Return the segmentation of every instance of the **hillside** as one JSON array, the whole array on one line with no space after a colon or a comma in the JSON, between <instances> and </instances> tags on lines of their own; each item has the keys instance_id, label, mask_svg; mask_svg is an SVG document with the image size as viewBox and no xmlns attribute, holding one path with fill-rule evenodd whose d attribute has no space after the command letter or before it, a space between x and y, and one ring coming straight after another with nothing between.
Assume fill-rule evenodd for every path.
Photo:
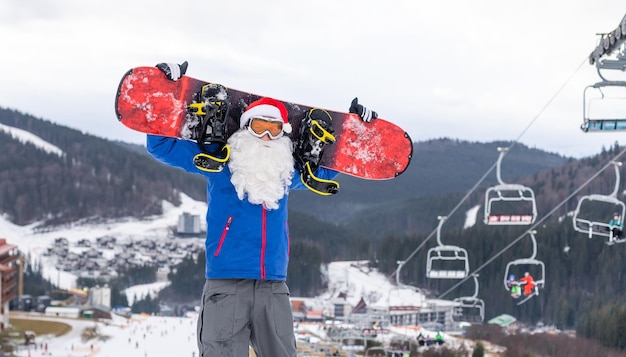
<instances>
[{"instance_id":1,"label":"hillside","mask_svg":"<svg viewBox=\"0 0 626 357\"><path fill-rule=\"evenodd\" d=\"M358 220L364 214L370 216L377 212L384 214L388 207L391 211L409 201L424 200L428 197L440 197L450 194L464 193L474 185L496 161L499 154L496 148L510 146L511 142L496 141L488 143L470 142L444 138L414 143L414 154L410 165L404 173L395 179L387 181L366 181L344 175L339 175L340 193L333 197L320 197L308 192L295 192L291 194L290 207L297 210L306 211L323 220L338 224L351 220ZM547 169L561 166L570 159L557 155L518 144L502 161L503 181L513 181L522 176L530 176ZM497 182L495 171L485 180L485 184L493 184ZM329 204L335 209L328 211ZM412 232L412 228L401 231ZM406 210L407 213L415 210Z\"/></svg>"},{"instance_id":2,"label":"hillside","mask_svg":"<svg viewBox=\"0 0 626 357\"><path fill-rule=\"evenodd\" d=\"M176 171L161 165L141 154L130 151L109 141L8 109L0 109L0 124L25 130L59 149L61 154L49 153L28 142L22 143L4 130L0 130L0 185L0 211L9 217L12 222L23 225L38 222L56 224L74 221L91 217L102 218L132 216L139 217L160 212L160 201L164 199L175 203L179 201L178 192L183 191L192 197L201 198L205 190L203 181L199 178L181 175Z\"/></svg>"},{"instance_id":3,"label":"hillside","mask_svg":"<svg viewBox=\"0 0 626 357\"><path fill-rule=\"evenodd\" d=\"M449 212L497 160L497 146L508 146L504 142L474 143L448 139L415 143L415 156L409 170L395 180L384 182L369 182L341 175L342 192L334 197L320 197L305 191L291 193L291 207L292 263L289 268L290 286L297 295L313 295L325 287L319 272L309 267L336 260L371 259L385 275L393 273L399 261L405 260L437 225L436 217ZM161 213L163 199L178 205L181 191L201 202L205 198L204 179L161 165L143 152L141 146L105 140L12 110L0 109L0 149L4 154L0 158L0 213L14 224L24 225L39 221L42 227L69 222L102 220L110 218L141 217ZM584 235L573 231L571 220L565 214L576 206L575 197L543 223L538 232L538 258L545 261L548 278L545 290L521 309L512 302L502 287L503 270L508 261L529 254L529 243L525 240L495 259L494 255L521 234L527 227L486 227L478 216L478 224L468 229L462 228L467 210L482 203L485 188L497 181L495 171L466 201L445 225L443 241L468 249L472 270L488 263L480 273L480 296L487 304L486 318L506 312L530 322L542 321L564 327L572 327L599 303L622 301L626 295L626 286L619 272L626 269L620 246L608 247L600 240L590 240ZM613 147L593 157L576 160L518 145L503 160L503 180L528 185L535 191L540 218L551 210L611 159L619 148ZM436 244L433 239L405 265L401 278L403 283L423 287L437 295L447 290L454 282L429 280L424 277L426 250ZM614 173L607 169L577 196L589 193L610 193L615 181ZM6 126L25 130L57 150L48 150L9 134ZM473 284L465 284L453 292L449 298L471 292Z\"/></svg>"},{"instance_id":4,"label":"hillside","mask_svg":"<svg viewBox=\"0 0 626 357\"><path fill-rule=\"evenodd\" d=\"M5 131L0 131L0 150L7 154L0 157L0 211L10 217L14 223L25 224L44 220L51 224L78 220L94 216L103 217L145 216L158 212L158 202L162 199L177 203L176 192L183 192L196 199L205 198L205 186L203 178L164 166L147 155L141 146L102 139L13 110L0 108L0 124L28 131L63 151L62 156L47 153L13 138ZM366 181L340 174L341 192L333 197L322 197L307 191L291 192L290 208L337 225L362 210L378 211L381 204L394 204L416 198L462 192L472 186L497 157L496 147L510 145L502 142L485 143L473 143L447 139L440 139L416 144L412 163L404 174L391 181ZM558 155L520 146L507 156L507 164L512 168L510 176L515 177L523 173L532 174L561 164L568 160ZM489 181L495 182L495 174Z\"/></svg>"}]
</instances>

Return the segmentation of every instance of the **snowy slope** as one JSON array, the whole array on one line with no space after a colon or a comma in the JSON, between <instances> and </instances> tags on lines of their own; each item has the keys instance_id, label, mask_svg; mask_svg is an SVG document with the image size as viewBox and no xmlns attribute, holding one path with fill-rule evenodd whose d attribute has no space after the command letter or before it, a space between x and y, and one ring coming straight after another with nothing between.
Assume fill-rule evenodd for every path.
<instances>
[{"instance_id":1,"label":"snowy slope","mask_svg":"<svg viewBox=\"0 0 626 357\"><path fill-rule=\"evenodd\" d=\"M27 143L35 145L38 148L48 153L54 154L61 157L65 154L61 149L56 146L25 130L20 129L2 124L0 124L0 131L6 132L15 139L23 143Z\"/></svg>"}]
</instances>

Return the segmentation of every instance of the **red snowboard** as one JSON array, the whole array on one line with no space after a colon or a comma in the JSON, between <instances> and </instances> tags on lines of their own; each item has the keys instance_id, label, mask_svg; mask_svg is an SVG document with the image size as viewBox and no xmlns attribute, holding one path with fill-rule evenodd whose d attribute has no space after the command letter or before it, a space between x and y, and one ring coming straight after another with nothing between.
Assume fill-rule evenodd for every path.
<instances>
[{"instance_id":1,"label":"red snowboard","mask_svg":"<svg viewBox=\"0 0 626 357\"><path fill-rule=\"evenodd\" d=\"M346 174L365 179L374 180L392 179L402 173L409 165L412 154L412 142L408 134L402 129L394 124L379 118L369 123L363 122L358 115L326 110L332 115L336 141L331 145L326 145L320 165ZM121 80L116 97L116 111L119 121L126 126L137 131L150 134L179 138L190 139L184 129L188 118L187 109L193 97L207 82L184 76L176 81L170 81L157 67L137 67L127 72ZM298 132L300 122L311 107L283 101L289 112L289 120L293 127L292 135ZM239 103L241 99L246 105L262 96L228 88L228 99L231 103ZM228 117L230 133L238 128L239 118Z\"/></svg>"}]
</instances>

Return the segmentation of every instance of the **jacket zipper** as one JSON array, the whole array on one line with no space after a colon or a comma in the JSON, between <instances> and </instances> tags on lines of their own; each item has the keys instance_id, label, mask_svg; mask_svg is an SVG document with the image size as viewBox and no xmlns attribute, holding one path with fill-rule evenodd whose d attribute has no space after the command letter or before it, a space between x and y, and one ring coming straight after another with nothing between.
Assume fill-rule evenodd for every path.
<instances>
[{"instance_id":1,"label":"jacket zipper","mask_svg":"<svg viewBox=\"0 0 626 357\"><path fill-rule=\"evenodd\" d=\"M261 245L260 266L261 280L266 280L265 261L266 241L267 235L266 228L267 230L266 219L266 209L263 205L262 210L262 230L261 234L262 240Z\"/></svg>"},{"instance_id":2,"label":"jacket zipper","mask_svg":"<svg viewBox=\"0 0 626 357\"><path fill-rule=\"evenodd\" d=\"M220 238L218 246L213 255L217 257L219 254L222 247L224 241L226 237L229 230L230 225L232 221L232 216L229 216Z\"/></svg>"},{"instance_id":3,"label":"jacket zipper","mask_svg":"<svg viewBox=\"0 0 626 357\"><path fill-rule=\"evenodd\" d=\"M290 236L289 232L288 219L285 223L286 226L287 238L288 247L287 256L290 257Z\"/></svg>"}]
</instances>

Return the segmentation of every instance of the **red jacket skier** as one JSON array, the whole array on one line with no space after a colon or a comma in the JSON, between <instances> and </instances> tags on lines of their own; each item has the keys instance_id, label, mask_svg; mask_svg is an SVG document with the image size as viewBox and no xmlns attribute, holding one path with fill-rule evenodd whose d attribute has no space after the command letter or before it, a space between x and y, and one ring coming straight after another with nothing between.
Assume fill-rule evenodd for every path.
<instances>
[{"instance_id":1,"label":"red jacket skier","mask_svg":"<svg viewBox=\"0 0 626 357\"><path fill-rule=\"evenodd\" d=\"M529 295L533 294L533 291L535 287L535 283L533 277L527 272L525 272L524 277L520 278L519 280L522 285L523 285L523 294L525 295Z\"/></svg>"}]
</instances>

